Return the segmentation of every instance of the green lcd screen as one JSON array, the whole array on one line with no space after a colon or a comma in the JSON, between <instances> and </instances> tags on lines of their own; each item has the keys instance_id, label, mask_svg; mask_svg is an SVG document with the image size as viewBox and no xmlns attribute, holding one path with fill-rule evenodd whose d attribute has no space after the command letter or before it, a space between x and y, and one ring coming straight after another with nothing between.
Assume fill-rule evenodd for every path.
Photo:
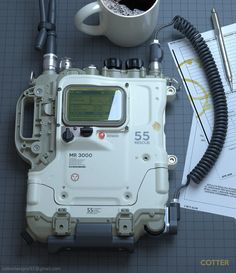
<instances>
[{"instance_id":1,"label":"green lcd screen","mask_svg":"<svg viewBox=\"0 0 236 273\"><path fill-rule=\"evenodd\" d=\"M117 122L121 121L122 117L123 107L123 95L121 90L117 88L106 88L108 87L100 88L96 87L90 88L81 88L75 87L67 90L66 101L66 107L67 109L66 114L66 118L69 123L108 123Z\"/></svg>"}]
</instances>

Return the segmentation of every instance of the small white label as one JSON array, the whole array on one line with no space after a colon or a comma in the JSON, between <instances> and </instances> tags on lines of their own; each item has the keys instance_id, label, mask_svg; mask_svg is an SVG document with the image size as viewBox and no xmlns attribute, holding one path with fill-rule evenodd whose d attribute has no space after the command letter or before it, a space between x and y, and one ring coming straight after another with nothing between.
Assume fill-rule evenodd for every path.
<instances>
[{"instance_id":1,"label":"small white label","mask_svg":"<svg viewBox=\"0 0 236 273\"><path fill-rule=\"evenodd\" d=\"M107 137L110 138L119 138L120 135L118 134L107 134Z\"/></svg>"},{"instance_id":2,"label":"small white label","mask_svg":"<svg viewBox=\"0 0 236 273\"><path fill-rule=\"evenodd\" d=\"M89 159L93 157L93 154L88 152L86 153L80 153L74 152L76 153L69 153L69 168L86 168L85 162L87 158L88 159Z\"/></svg>"},{"instance_id":3,"label":"small white label","mask_svg":"<svg viewBox=\"0 0 236 273\"><path fill-rule=\"evenodd\" d=\"M94 215L102 213L101 212L101 208L88 207L87 210L87 214Z\"/></svg>"}]
</instances>

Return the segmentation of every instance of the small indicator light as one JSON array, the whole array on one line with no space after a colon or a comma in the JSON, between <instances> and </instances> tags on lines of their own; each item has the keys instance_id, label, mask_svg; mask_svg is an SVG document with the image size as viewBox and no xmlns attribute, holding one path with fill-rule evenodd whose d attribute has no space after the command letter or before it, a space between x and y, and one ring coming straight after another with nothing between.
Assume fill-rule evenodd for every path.
<instances>
[{"instance_id":1,"label":"small indicator light","mask_svg":"<svg viewBox=\"0 0 236 273\"><path fill-rule=\"evenodd\" d=\"M98 135L99 139L103 140L105 137L105 133L103 132L99 132Z\"/></svg>"}]
</instances>

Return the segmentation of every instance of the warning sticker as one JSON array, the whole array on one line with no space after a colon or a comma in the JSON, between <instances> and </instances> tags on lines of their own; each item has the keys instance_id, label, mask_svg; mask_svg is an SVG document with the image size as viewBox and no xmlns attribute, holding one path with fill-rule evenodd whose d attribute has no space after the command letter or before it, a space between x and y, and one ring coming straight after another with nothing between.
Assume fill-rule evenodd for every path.
<instances>
[{"instance_id":1,"label":"warning sticker","mask_svg":"<svg viewBox=\"0 0 236 273\"><path fill-rule=\"evenodd\" d=\"M73 182L77 182L79 179L79 174L78 173L74 173L71 175L71 179Z\"/></svg>"}]
</instances>

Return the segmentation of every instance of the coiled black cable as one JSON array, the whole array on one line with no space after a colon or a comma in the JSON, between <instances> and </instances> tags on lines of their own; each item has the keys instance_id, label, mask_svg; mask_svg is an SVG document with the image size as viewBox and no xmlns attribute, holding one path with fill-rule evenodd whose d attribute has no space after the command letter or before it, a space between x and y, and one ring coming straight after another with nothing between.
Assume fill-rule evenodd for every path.
<instances>
[{"instance_id":1,"label":"coiled black cable","mask_svg":"<svg viewBox=\"0 0 236 273\"><path fill-rule=\"evenodd\" d=\"M196 28L187 20L180 16L175 16L171 23L165 25L160 27L155 34L156 38L158 34L162 29L172 25L174 25L174 28L180 32L188 39L199 56L201 62L203 66L209 84L211 96L213 101L214 111L214 125L211 139L207 149L205 153L197 165L187 176L187 180L186 184L180 186L176 191L174 195L174 199L179 199L180 191L189 185L191 181L197 184L199 184L210 171L213 167L217 160L221 152L224 145L227 133L228 127L228 110L226 97L224 89L218 69L210 50L207 45L202 36Z\"/></svg>"},{"instance_id":2,"label":"coiled black cable","mask_svg":"<svg viewBox=\"0 0 236 273\"><path fill-rule=\"evenodd\" d=\"M198 54L204 69L210 87L210 91L213 102L214 110L214 126L212 136L208 147L205 153L195 168L188 174L186 186L192 181L198 185L203 179L210 171L216 162L221 152L224 145L227 133L228 123L228 112L226 96L219 72L216 64L210 50L208 46L199 32L192 24L185 19L180 16L175 16L172 22L174 28L181 32L191 43L194 48ZM180 191L185 185L182 185L176 193L174 198L178 199Z\"/></svg>"}]
</instances>

